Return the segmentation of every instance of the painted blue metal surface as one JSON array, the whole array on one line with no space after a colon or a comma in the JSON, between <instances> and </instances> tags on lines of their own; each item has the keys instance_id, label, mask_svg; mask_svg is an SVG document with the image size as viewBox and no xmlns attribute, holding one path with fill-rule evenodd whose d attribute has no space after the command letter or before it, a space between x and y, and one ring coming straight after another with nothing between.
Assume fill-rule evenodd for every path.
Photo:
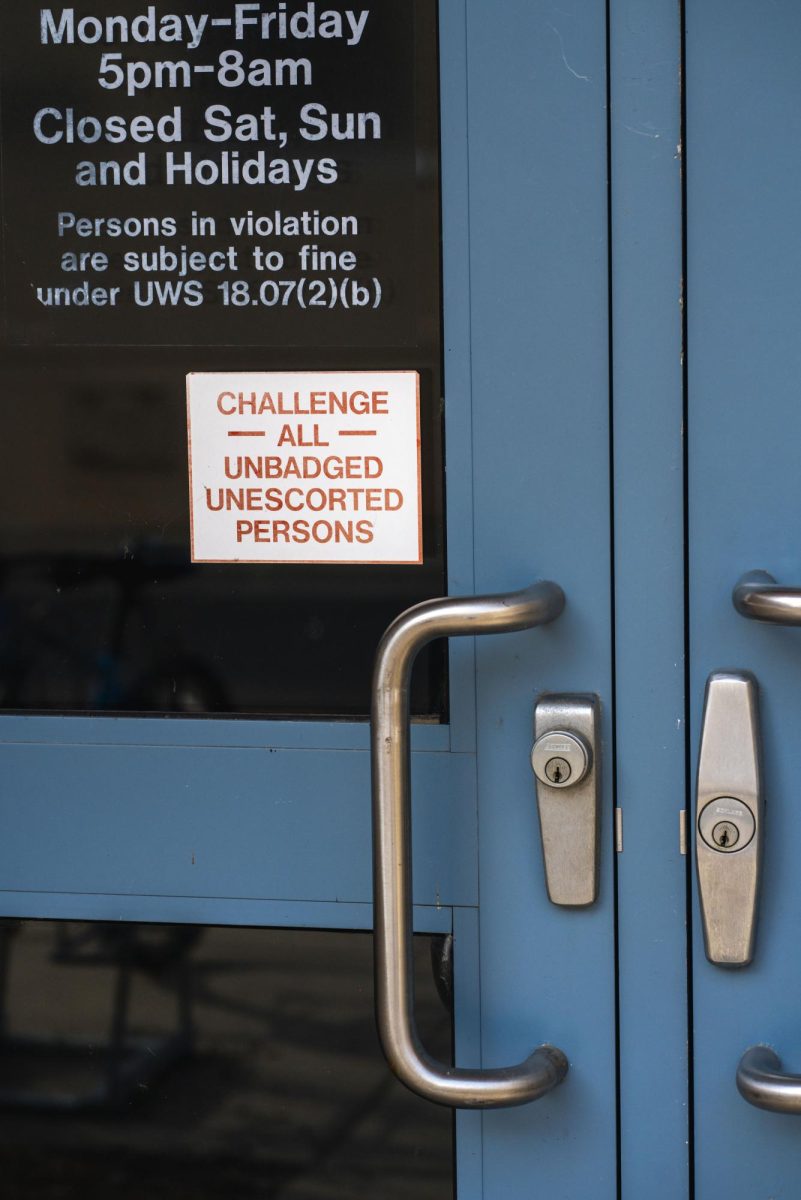
<instances>
[{"instance_id":1,"label":"painted blue metal surface","mask_svg":"<svg viewBox=\"0 0 801 1200\"><path fill-rule=\"evenodd\" d=\"M679 815L685 792L683 379L682 354L682 229L680 68L681 52L679 11L673 0L613 0L610 9L612 303L613 348L617 803L622 811L623 851L617 856L618 918L621 1192L623 1199L678 1200L688 1195L686 860L679 851Z\"/></svg>"},{"instance_id":2,"label":"painted blue metal surface","mask_svg":"<svg viewBox=\"0 0 801 1200\"><path fill-rule=\"evenodd\" d=\"M732 585L744 570L763 567L787 584L801 581L798 521L801 503L799 379L801 375L801 243L798 214L801 159L796 151L801 135L801 8L791 0L755 7L740 0L691 0L687 7L688 262L691 611L693 746L697 750L705 676L716 668L750 669L761 687L766 803L764 881L756 955L752 967L731 972L706 963L696 916L694 943L696 1158L696 1195L702 1200L797 1196L801 1177L801 1126L797 1118L762 1112L746 1104L735 1090L734 1073L741 1052L758 1041L776 1046L789 1072L801 1069L801 959L799 955L801 810L798 799L801 772L801 643L799 631L758 625L736 615L729 600Z\"/></svg>"},{"instance_id":3,"label":"painted blue metal surface","mask_svg":"<svg viewBox=\"0 0 801 1200\"><path fill-rule=\"evenodd\" d=\"M146 746L292 749L368 750L369 745L369 721L286 721L216 719L155 718L10 715L0 718L0 743L83 745ZM412 749L423 751L449 751L451 744L451 731L448 726L422 723L412 723Z\"/></svg>"},{"instance_id":4,"label":"painted blue metal surface","mask_svg":"<svg viewBox=\"0 0 801 1200\"><path fill-rule=\"evenodd\" d=\"M368 756L365 752L234 750L208 748L9 745L3 747L3 790L0 819L5 832L0 849L0 875L4 891L198 896L367 903L371 894L371 842ZM476 904L474 758L465 755L419 754L413 756L415 897L419 903Z\"/></svg>"},{"instance_id":5,"label":"painted blue metal surface","mask_svg":"<svg viewBox=\"0 0 801 1200\"><path fill-rule=\"evenodd\" d=\"M611 1200L616 1194L615 1112L614 913L611 860L611 762L606 761L601 896L596 907L575 911L555 908L545 899L530 761L532 703L537 690L583 690L601 695L608 746L611 667L605 16L604 6L587 2L565 7L528 0L469 0L467 7L471 344L474 446L476 583L479 590L505 588L524 578L546 576L562 584L568 597L566 613L552 627L477 643L479 854L483 1060L487 1066L519 1061L538 1041L554 1041L570 1058L570 1075L561 1087L535 1105L484 1114L484 1199Z\"/></svg>"}]
</instances>

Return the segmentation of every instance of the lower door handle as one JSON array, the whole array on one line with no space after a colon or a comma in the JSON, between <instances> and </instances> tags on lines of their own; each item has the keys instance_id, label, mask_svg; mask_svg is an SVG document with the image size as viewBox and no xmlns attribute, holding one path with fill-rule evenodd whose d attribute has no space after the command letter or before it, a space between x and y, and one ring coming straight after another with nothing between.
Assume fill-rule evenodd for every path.
<instances>
[{"instance_id":1,"label":"lower door handle","mask_svg":"<svg viewBox=\"0 0 801 1200\"><path fill-rule=\"evenodd\" d=\"M744 1053L738 1065L736 1079L738 1090L747 1102L759 1108L778 1113L801 1114L801 1075L783 1073L781 1059L769 1046L755 1044Z\"/></svg>"},{"instance_id":2,"label":"lower door handle","mask_svg":"<svg viewBox=\"0 0 801 1200\"><path fill-rule=\"evenodd\" d=\"M487 1108L520 1105L539 1098L563 1081L568 1069L567 1057L559 1048L543 1044L519 1065L482 1070L453 1067L433 1060L419 1042L414 1013L412 944L413 928L412 895L409 694L412 666L419 651L434 638L519 631L552 621L564 610L565 597L561 587L545 580L519 592L502 595L430 600L402 613L387 630L378 649L373 682L371 748L372 769L376 1010L379 1036L390 1068L406 1086L433 1102L457 1108Z\"/></svg>"}]
</instances>

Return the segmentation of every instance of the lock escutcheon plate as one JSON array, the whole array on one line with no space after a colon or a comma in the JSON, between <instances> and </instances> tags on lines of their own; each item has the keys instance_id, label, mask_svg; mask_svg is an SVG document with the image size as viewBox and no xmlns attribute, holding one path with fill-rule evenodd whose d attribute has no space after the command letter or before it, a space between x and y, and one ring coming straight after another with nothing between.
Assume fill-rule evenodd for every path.
<instances>
[{"instance_id":1,"label":"lock escutcheon plate","mask_svg":"<svg viewBox=\"0 0 801 1200\"><path fill-rule=\"evenodd\" d=\"M580 907L595 903L598 891L600 800L599 727L600 704L597 696L581 694L546 694L539 697L535 705L534 728L535 743L530 760L536 777L537 798L547 893L551 902L559 906ZM570 766L568 779L552 780L549 775L549 763L553 774L554 761L561 759Z\"/></svg>"},{"instance_id":2,"label":"lock escutcheon plate","mask_svg":"<svg viewBox=\"0 0 801 1200\"><path fill-rule=\"evenodd\" d=\"M753 960L755 945L761 870L764 811L757 684L754 678L746 672L718 671L708 677L698 767L696 813L696 861L706 954L710 962L729 967L745 967ZM732 845L726 837L726 824L734 825L740 835Z\"/></svg>"}]
</instances>

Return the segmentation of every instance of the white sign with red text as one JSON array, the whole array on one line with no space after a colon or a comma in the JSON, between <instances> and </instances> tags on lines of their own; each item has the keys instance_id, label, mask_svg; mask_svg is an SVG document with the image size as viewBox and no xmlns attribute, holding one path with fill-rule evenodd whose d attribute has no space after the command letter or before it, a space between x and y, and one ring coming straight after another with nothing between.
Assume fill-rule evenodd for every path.
<instances>
[{"instance_id":1,"label":"white sign with red text","mask_svg":"<svg viewBox=\"0 0 801 1200\"><path fill-rule=\"evenodd\" d=\"M419 391L419 374L411 371L191 373L187 380L192 562L349 563L422 563Z\"/></svg>"}]
</instances>

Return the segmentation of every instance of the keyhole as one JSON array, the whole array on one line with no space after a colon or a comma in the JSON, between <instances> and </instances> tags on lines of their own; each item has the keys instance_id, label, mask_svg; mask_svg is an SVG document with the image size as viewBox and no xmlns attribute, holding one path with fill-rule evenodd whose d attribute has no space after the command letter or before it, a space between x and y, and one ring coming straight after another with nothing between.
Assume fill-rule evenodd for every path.
<instances>
[{"instance_id":1,"label":"keyhole","mask_svg":"<svg viewBox=\"0 0 801 1200\"><path fill-rule=\"evenodd\" d=\"M566 784L570 779L572 774L570 764L563 758L555 757L547 761L545 768L545 774L548 781L555 785Z\"/></svg>"},{"instance_id":2,"label":"keyhole","mask_svg":"<svg viewBox=\"0 0 801 1200\"><path fill-rule=\"evenodd\" d=\"M712 842L720 849L726 850L733 849L738 844L740 835L737 826L727 821L722 821L715 825L712 831Z\"/></svg>"}]
</instances>

